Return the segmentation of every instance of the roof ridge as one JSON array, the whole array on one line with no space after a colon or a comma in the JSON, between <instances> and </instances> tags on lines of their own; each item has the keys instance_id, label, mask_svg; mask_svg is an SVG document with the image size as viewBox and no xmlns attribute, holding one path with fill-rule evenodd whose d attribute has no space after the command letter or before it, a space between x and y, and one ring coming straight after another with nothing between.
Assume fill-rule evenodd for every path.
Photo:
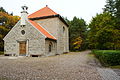
<instances>
[{"instance_id":1,"label":"roof ridge","mask_svg":"<svg viewBox=\"0 0 120 80\"><path fill-rule=\"evenodd\" d=\"M33 14L45 8L44 6L43 8L42 8L38 10L36 10L36 11L29 15L28 16L28 17Z\"/></svg>"},{"instance_id":2,"label":"roof ridge","mask_svg":"<svg viewBox=\"0 0 120 80\"><path fill-rule=\"evenodd\" d=\"M57 13L47 6L47 8L48 8L53 12L56 14L59 14Z\"/></svg>"},{"instance_id":3,"label":"roof ridge","mask_svg":"<svg viewBox=\"0 0 120 80\"><path fill-rule=\"evenodd\" d=\"M57 13L47 6L45 7L44 7L41 9L36 11L28 16L28 18L33 18L46 16L55 15L59 13Z\"/></svg>"}]
</instances>

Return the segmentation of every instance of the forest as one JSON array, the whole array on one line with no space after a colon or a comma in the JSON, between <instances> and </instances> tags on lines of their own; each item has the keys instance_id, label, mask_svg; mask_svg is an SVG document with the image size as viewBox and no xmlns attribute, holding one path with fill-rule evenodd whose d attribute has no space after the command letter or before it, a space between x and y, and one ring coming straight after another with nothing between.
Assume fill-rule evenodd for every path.
<instances>
[{"instance_id":1,"label":"forest","mask_svg":"<svg viewBox=\"0 0 120 80\"><path fill-rule=\"evenodd\" d=\"M96 14L96 16L92 18L91 22L88 24L87 25L85 21L83 20L85 19L80 19L76 17L72 18L74 19L70 21L68 19L67 21L70 27L69 28L70 45L68 46L70 46L70 50L73 51L77 51L89 49L107 50L120 50L120 0L106 0L106 4L104 8L103 7L103 12L99 14Z\"/></svg>"},{"instance_id":2,"label":"forest","mask_svg":"<svg viewBox=\"0 0 120 80\"><path fill-rule=\"evenodd\" d=\"M79 18L75 16L72 20L68 20L67 18L64 18L65 20L69 25L69 45L70 51L79 51L89 49L107 50L119 50L120 48L120 0L106 0L106 4L104 8L103 7L103 12L98 14L98 12L95 17L94 16L88 25L85 20L81 18ZM4 51L4 44L3 39L5 36L12 28L17 22L20 18L19 16L14 16L13 13L9 13L2 7L0 7L0 51Z\"/></svg>"}]
</instances>

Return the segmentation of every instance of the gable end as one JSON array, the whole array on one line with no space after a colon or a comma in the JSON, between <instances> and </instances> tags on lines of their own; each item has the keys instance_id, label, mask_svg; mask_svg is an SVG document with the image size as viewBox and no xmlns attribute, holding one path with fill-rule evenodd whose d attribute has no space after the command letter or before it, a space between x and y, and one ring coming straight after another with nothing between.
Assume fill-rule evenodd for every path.
<instances>
[{"instance_id":1,"label":"gable end","mask_svg":"<svg viewBox=\"0 0 120 80\"><path fill-rule=\"evenodd\" d=\"M19 24L21 20L19 20L15 25L7 34L3 39L4 40L8 37L6 36L10 36L9 35L14 28Z\"/></svg>"}]
</instances>

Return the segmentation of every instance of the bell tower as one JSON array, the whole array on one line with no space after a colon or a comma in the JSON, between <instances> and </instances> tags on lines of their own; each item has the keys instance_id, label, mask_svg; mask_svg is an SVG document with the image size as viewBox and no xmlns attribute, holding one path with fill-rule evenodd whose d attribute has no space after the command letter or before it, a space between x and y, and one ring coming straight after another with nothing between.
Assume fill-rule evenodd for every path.
<instances>
[{"instance_id":1,"label":"bell tower","mask_svg":"<svg viewBox=\"0 0 120 80\"><path fill-rule=\"evenodd\" d=\"M25 26L26 24L26 20L28 20L28 11L27 13L28 7L26 6L22 6L22 10L23 10L21 13L21 26Z\"/></svg>"}]
</instances>

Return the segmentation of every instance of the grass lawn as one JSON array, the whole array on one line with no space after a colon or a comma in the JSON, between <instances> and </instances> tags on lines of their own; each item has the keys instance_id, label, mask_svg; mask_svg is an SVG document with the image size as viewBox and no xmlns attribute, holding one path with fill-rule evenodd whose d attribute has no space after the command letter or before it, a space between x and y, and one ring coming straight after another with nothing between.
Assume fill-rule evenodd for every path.
<instances>
[{"instance_id":1,"label":"grass lawn","mask_svg":"<svg viewBox=\"0 0 120 80\"><path fill-rule=\"evenodd\" d=\"M92 50L92 52L103 53L120 53L120 50Z\"/></svg>"},{"instance_id":2,"label":"grass lawn","mask_svg":"<svg viewBox=\"0 0 120 80\"><path fill-rule=\"evenodd\" d=\"M118 66L110 66L110 68L115 69L120 69L120 65L116 65Z\"/></svg>"}]
</instances>

